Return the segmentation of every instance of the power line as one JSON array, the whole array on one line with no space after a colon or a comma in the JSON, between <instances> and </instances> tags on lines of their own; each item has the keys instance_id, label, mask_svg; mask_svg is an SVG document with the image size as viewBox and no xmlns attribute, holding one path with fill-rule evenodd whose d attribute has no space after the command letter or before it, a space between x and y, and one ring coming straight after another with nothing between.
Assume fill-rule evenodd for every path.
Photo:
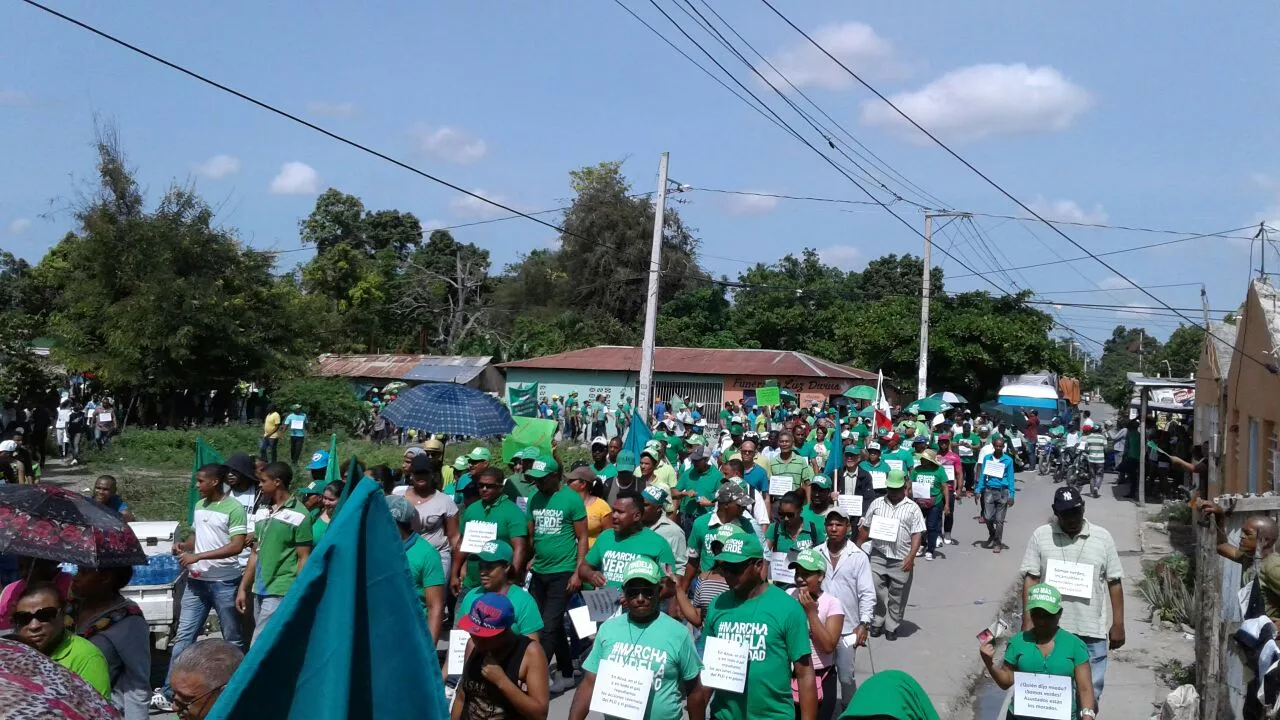
<instances>
[{"instance_id":1,"label":"power line","mask_svg":"<svg viewBox=\"0 0 1280 720\"><path fill-rule=\"evenodd\" d=\"M1051 229L1057 234L1090 256L1109 271L1127 282L1158 303L1167 308L1174 309L1168 304L1089 251L1059 228L1046 220L1038 213L984 173L921 125L878 90L872 86L784 15L768 0L760 0L773 12L862 85L933 142L1008 199ZM1275 363L1267 363L1242 351L1241 354L1262 366L1274 374L1280 374L1280 370ZM1192 319L1183 316L1189 323L1196 324ZM1206 333L1213 335L1210 328L1205 328Z\"/></svg>"},{"instance_id":2,"label":"power line","mask_svg":"<svg viewBox=\"0 0 1280 720\"><path fill-rule=\"evenodd\" d=\"M1053 295L1072 294L1095 293L1101 291L1096 289L1078 289L1076 290L1048 291L1038 291L1036 295ZM1187 283L1177 283L1150 285L1144 285L1149 289L1154 289L1180 287L1200 286L1204 283L1196 282L1191 282ZM1108 290L1121 291L1132 291L1134 288L1113 288Z\"/></svg>"}]
</instances>

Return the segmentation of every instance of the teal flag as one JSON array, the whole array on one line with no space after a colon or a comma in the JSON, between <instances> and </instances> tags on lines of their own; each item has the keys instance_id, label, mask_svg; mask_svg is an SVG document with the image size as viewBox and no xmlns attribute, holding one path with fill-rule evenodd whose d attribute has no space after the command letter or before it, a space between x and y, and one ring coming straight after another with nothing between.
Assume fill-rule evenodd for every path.
<instances>
[{"instance_id":1,"label":"teal flag","mask_svg":"<svg viewBox=\"0 0 1280 720\"><path fill-rule=\"evenodd\" d=\"M414 718L418 720L447 720L447 711L440 668L420 603L411 584L407 561L397 528L388 511L379 485L371 479L361 479L345 506L314 550L299 576L208 715L209 720L258 720L262 718L305 720L324 718Z\"/></svg>"},{"instance_id":2,"label":"teal flag","mask_svg":"<svg viewBox=\"0 0 1280 720\"><path fill-rule=\"evenodd\" d=\"M208 464L223 464L224 458L201 437L197 437L193 462L189 485L186 520L188 525L193 525L195 506L199 499L199 495L196 486L196 472L202 467Z\"/></svg>"},{"instance_id":3,"label":"teal flag","mask_svg":"<svg viewBox=\"0 0 1280 720\"><path fill-rule=\"evenodd\" d=\"M837 423L835 428L829 430L827 442L828 448L828 456L822 473L833 480L835 471L842 467L844 462L843 453L842 427L839 421L839 413L836 414Z\"/></svg>"},{"instance_id":4,"label":"teal flag","mask_svg":"<svg viewBox=\"0 0 1280 720\"><path fill-rule=\"evenodd\" d=\"M342 479L340 469L340 463L337 450L338 444L337 433L331 434L331 440L328 457L328 462L324 481L326 485L331 482Z\"/></svg>"},{"instance_id":5,"label":"teal flag","mask_svg":"<svg viewBox=\"0 0 1280 720\"><path fill-rule=\"evenodd\" d=\"M507 387L510 413L514 416L538 417L539 382L529 382L527 383L509 383Z\"/></svg>"},{"instance_id":6,"label":"teal flag","mask_svg":"<svg viewBox=\"0 0 1280 720\"><path fill-rule=\"evenodd\" d=\"M638 462L645 446L652 438L652 433L638 409L633 411L632 415L623 444L622 450L631 452L634 459Z\"/></svg>"}]
</instances>

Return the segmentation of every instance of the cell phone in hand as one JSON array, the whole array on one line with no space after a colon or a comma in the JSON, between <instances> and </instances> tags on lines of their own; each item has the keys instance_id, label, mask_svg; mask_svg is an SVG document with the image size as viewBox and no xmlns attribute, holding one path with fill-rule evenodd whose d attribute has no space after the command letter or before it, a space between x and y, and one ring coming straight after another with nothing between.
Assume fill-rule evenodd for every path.
<instances>
[{"instance_id":1,"label":"cell phone in hand","mask_svg":"<svg viewBox=\"0 0 1280 720\"><path fill-rule=\"evenodd\" d=\"M990 630L984 629L976 636L980 644L986 645L985 644L993 642L994 636Z\"/></svg>"}]
</instances>

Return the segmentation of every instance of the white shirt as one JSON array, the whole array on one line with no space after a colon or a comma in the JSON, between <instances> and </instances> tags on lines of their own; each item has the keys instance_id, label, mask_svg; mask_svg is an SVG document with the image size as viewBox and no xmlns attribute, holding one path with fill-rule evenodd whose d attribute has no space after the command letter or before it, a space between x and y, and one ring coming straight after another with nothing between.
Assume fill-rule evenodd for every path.
<instances>
[{"instance_id":1,"label":"white shirt","mask_svg":"<svg viewBox=\"0 0 1280 720\"><path fill-rule=\"evenodd\" d=\"M816 548L826 561L829 569L823 582L823 590L837 597L846 611L847 620L842 630L842 635L852 634L859 623L870 624L873 618L876 596L869 560L865 552L849 540L834 564L827 543L823 542ZM851 615L856 615L857 620L851 622Z\"/></svg>"},{"instance_id":2,"label":"white shirt","mask_svg":"<svg viewBox=\"0 0 1280 720\"><path fill-rule=\"evenodd\" d=\"M244 507L246 516L249 520L248 533L253 534L253 510L259 496L259 489L253 484L243 491L237 491L226 486L227 494L236 500ZM243 569L247 564L251 550L247 542L245 547L237 558L238 565Z\"/></svg>"}]
</instances>

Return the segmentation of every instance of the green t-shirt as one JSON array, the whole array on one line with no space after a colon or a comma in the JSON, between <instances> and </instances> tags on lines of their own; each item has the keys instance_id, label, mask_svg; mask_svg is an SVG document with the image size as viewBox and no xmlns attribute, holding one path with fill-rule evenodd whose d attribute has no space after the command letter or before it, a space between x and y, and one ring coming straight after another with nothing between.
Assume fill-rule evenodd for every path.
<instances>
[{"instance_id":1,"label":"green t-shirt","mask_svg":"<svg viewBox=\"0 0 1280 720\"><path fill-rule=\"evenodd\" d=\"M1090 661L1088 649L1084 642L1071 633L1059 628L1054 638L1053 648L1048 656L1044 656L1036 645L1033 632L1029 630L1015 634L1009 640L1004 657L1004 663L1016 671L1021 672L1073 677L1075 668ZM1073 691L1071 717L1077 717L1078 711L1077 694ZM1014 715L1011 708L1007 720L1022 720L1022 716Z\"/></svg>"},{"instance_id":2,"label":"green t-shirt","mask_svg":"<svg viewBox=\"0 0 1280 720\"><path fill-rule=\"evenodd\" d=\"M792 664L810 655L811 651L806 615L799 602L777 587L770 585L757 597L744 600L732 591L723 593L712 602L703 625L705 637L716 637L744 645L752 651L745 682L749 692L735 693L721 691L714 693L711 705L711 717L716 720L795 720L795 706L791 693Z\"/></svg>"},{"instance_id":3,"label":"green t-shirt","mask_svg":"<svg viewBox=\"0 0 1280 720\"><path fill-rule=\"evenodd\" d=\"M713 518L718 517L713 513L709 513L698 518L692 523L688 538L688 553L690 559L699 558L699 572L709 571L714 565L715 561L710 543L714 540L720 524L714 526L710 524ZM737 524L746 532L754 534L755 530L745 518L739 518Z\"/></svg>"},{"instance_id":4,"label":"green t-shirt","mask_svg":"<svg viewBox=\"0 0 1280 720\"><path fill-rule=\"evenodd\" d=\"M653 673L654 678L644 720L680 720L683 716L684 684L698 676L703 667L689 632L683 624L667 615L659 613L649 622L645 624L634 623L628 615L613 618L600 625L593 647L582 666L585 671L596 673L602 660L609 660L630 667L645 669Z\"/></svg>"},{"instance_id":5,"label":"green t-shirt","mask_svg":"<svg viewBox=\"0 0 1280 720\"><path fill-rule=\"evenodd\" d=\"M826 538L825 530L826 514L832 510L837 508L833 502L824 510L820 512L814 510L811 504L807 505L803 508L801 513L802 521L806 523L813 523L816 529L817 539L818 543L825 542Z\"/></svg>"},{"instance_id":6,"label":"green t-shirt","mask_svg":"<svg viewBox=\"0 0 1280 720\"><path fill-rule=\"evenodd\" d=\"M940 505L943 501L943 489L948 481L945 471L940 465L932 470L925 470L922 466L918 466L911 471L911 482L928 482L932 484L930 496L935 505ZM910 496L914 498L914 492Z\"/></svg>"},{"instance_id":7,"label":"green t-shirt","mask_svg":"<svg viewBox=\"0 0 1280 720\"><path fill-rule=\"evenodd\" d=\"M598 537L585 558L587 565L600 571L606 578L606 585L612 587L621 587L623 573L627 565L633 560L639 557L647 557L654 560L661 566L674 567L674 555L668 542L654 531L648 528L643 528L621 540L617 538L614 529L604 530Z\"/></svg>"},{"instance_id":8,"label":"green t-shirt","mask_svg":"<svg viewBox=\"0 0 1280 720\"><path fill-rule=\"evenodd\" d=\"M234 536L245 536L248 531L248 522L244 507L236 498L224 496L216 501L200 500L195 507L193 526L195 537L194 551L198 553L216 550L228 544ZM236 556L226 558L200 561L191 568L203 580L222 580L239 579L241 572Z\"/></svg>"},{"instance_id":9,"label":"green t-shirt","mask_svg":"<svg viewBox=\"0 0 1280 720\"><path fill-rule=\"evenodd\" d=\"M521 587L514 585L509 585L505 595L513 606L515 618L511 630L519 635L528 635L532 633L541 631L544 627L541 612L532 596ZM476 600L484 594L485 590L481 587L477 587L468 592L460 602L456 617L461 617L467 614Z\"/></svg>"},{"instance_id":10,"label":"green t-shirt","mask_svg":"<svg viewBox=\"0 0 1280 720\"><path fill-rule=\"evenodd\" d=\"M802 513L800 529L793 538L788 534L781 521L770 524L766 538L771 542L774 551L786 553L792 550L801 550L815 547L825 540L824 522L814 522L804 518Z\"/></svg>"},{"instance_id":11,"label":"green t-shirt","mask_svg":"<svg viewBox=\"0 0 1280 720\"><path fill-rule=\"evenodd\" d=\"M90 641L70 632L65 632L63 639L50 655L50 659L82 678L105 698L110 699L112 694L108 665L102 652Z\"/></svg>"},{"instance_id":12,"label":"green t-shirt","mask_svg":"<svg viewBox=\"0 0 1280 720\"><path fill-rule=\"evenodd\" d=\"M552 495L539 491L529 500L527 514L533 525L532 547L534 555L530 571L540 574L547 574L574 571L577 566L577 538L574 527L575 522L585 520L586 516L585 506L579 494L570 488L562 486Z\"/></svg>"},{"instance_id":13,"label":"green t-shirt","mask_svg":"<svg viewBox=\"0 0 1280 720\"><path fill-rule=\"evenodd\" d=\"M297 547L313 545L313 524L303 505L296 498L290 497L274 514L262 509L255 516L255 537L257 544L257 556L254 592L259 595L282 596L286 594L297 576Z\"/></svg>"},{"instance_id":14,"label":"green t-shirt","mask_svg":"<svg viewBox=\"0 0 1280 720\"><path fill-rule=\"evenodd\" d=\"M975 464L983 443L979 435L975 433L971 433L967 435L961 434L953 438L953 444L955 451L959 456L963 464ZM966 440L971 444L967 455L964 447L959 444L959 440Z\"/></svg>"},{"instance_id":15,"label":"green t-shirt","mask_svg":"<svg viewBox=\"0 0 1280 720\"><path fill-rule=\"evenodd\" d=\"M438 550L418 534L414 533L403 543L408 563L410 578L415 590L416 597L426 610L425 589L429 587L444 586L446 582L441 557Z\"/></svg>"},{"instance_id":16,"label":"green t-shirt","mask_svg":"<svg viewBox=\"0 0 1280 720\"><path fill-rule=\"evenodd\" d=\"M692 490L697 493L697 497L689 497L681 499L681 513L696 518L709 512L712 508L700 506L697 499L702 498L714 501L723 476L719 469L709 464L707 471L700 474L692 466L687 470L683 472L677 485L678 490Z\"/></svg>"},{"instance_id":17,"label":"green t-shirt","mask_svg":"<svg viewBox=\"0 0 1280 720\"><path fill-rule=\"evenodd\" d=\"M895 450L882 453L882 462L886 463L890 469L900 469L905 472L909 472L915 464L915 456L911 449L904 445Z\"/></svg>"},{"instance_id":18,"label":"green t-shirt","mask_svg":"<svg viewBox=\"0 0 1280 720\"><path fill-rule=\"evenodd\" d=\"M606 480L618 477L617 476L617 469L614 464L606 462L605 466L602 468L597 468L594 464L590 465L592 469L601 480Z\"/></svg>"},{"instance_id":19,"label":"green t-shirt","mask_svg":"<svg viewBox=\"0 0 1280 720\"><path fill-rule=\"evenodd\" d=\"M460 535L465 536L466 527L469 522L493 523L497 525L497 539L509 543L513 537L527 537L527 517L511 499L501 494L496 501L490 505L485 505L483 501L478 500L469 505L462 513L459 528ZM467 562L467 571L462 583L462 590L466 590L480 585L478 562Z\"/></svg>"},{"instance_id":20,"label":"green t-shirt","mask_svg":"<svg viewBox=\"0 0 1280 720\"><path fill-rule=\"evenodd\" d=\"M313 535L313 544L318 545L321 541L330 523L322 519L322 513L317 513L313 518L313 523L312 527Z\"/></svg>"},{"instance_id":21,"label":"green t-shirt","mask_svg":"<svg viewBox=\"0 0 1280 720\"><path fill-rule=\"evenodd\" d=\"M813 471L807 459L797 452L793 452L791 458L784 461L780 455L768 461L768 466L770 477L777 476L786 476L791 478L793 482L793 491L812 479Z\"/></svg>"}]
</instances>

